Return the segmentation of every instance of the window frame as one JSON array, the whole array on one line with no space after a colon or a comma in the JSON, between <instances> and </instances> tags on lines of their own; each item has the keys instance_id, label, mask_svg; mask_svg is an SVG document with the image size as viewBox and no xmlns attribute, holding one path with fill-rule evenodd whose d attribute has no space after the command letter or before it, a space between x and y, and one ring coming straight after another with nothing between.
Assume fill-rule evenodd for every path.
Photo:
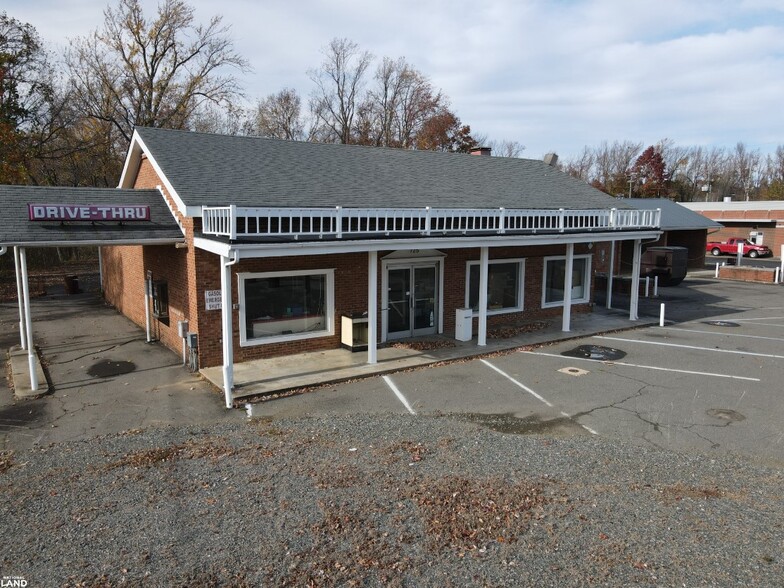
<instances>
[{"instance_id":1,"label":"window frame","mask_svg":"<svg viewBox=\"0 0 784 588\"><path fill-rule=\"evenodd\" d=\"M578 254L573 256L573 260L582 259L586 260L584 269L583 278L584 289L585 295L580 298L572 298L571 305L589 303L591 294L591 270L592 254ZM564 306L564 300L553 302L546 302L548 274L548 263L551 261L566 261L566 255L561 255L557 256L547 256L543 258L541 308L552 308Z\"/></svg>"},{"instance_id":2,"label":"window frame","mask_svg":"<svg viewBox=\"0 0 784 588\"><path fill-rule=\"evenodd\" d=\"M237 274L238 284L239 318L240 347L248 347L308 339L335 336L335 317L334 268L329 269L317 269L269 272L246 272ZM326 328L322 330L303 333L296 333L259 338L247 338L247 318L246 314L247 306L245 298L245 281L250 279L269 278L276 278L308 275L313 276L320 275L325 276L325 316Z\"/></svg>"},{"instance_id":3,"label":"window frame","mask_svg":"<svg viewBox=\"0 0 784 588\"><path fill-rule=\"evenodd\" d=\"M487 316L517 313L523 312L525 303L525 265L526 258L500 258L496 259L488 260L488 278L490 270L489 267L493 265L513 263L517 265L519 273L517 300L518 306L499 309L487 309ZM477 260L470 260L466 262L465 285L465 293L464 298L465 308L470 308L470 271L472 266L480 266L481 262ZM478 317L479 313L478 309L472 312L472 317Z\"/></svg>"},{"instance_id":4,"label":"window frame","mask_svg":"<svg viewBox=\"0 0 784 588\"><path fill-rule=\"evenodd\" d=\"M169 318L168 280L153 280L151 283L152 313L153 317L159 320L164 320Z\"/></svg>"}]
</instances>

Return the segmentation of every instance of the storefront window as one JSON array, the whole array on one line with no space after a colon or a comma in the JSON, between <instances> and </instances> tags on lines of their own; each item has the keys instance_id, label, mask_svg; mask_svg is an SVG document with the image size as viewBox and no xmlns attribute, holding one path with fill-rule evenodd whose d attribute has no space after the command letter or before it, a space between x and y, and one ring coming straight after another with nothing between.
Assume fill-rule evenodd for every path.
<instances>
[{"instance_id":1,"label":"storefront window","mask_svg":"<svg viewBox=\"0 0 784 588\"><path fill-rule=\"evenodd\" d=\"M523 307L523 292L522 288L524 267L524 260L498 260L490 261L488 265L488 304L487 309L489 313L496 313L522 311ZM480 266L478 262L468 262L467 304L474 312L478 311L479 299Z\"/></svg>"},{"instance_id":2,"label":"storefront window","mask_svg":"<svg viewBox=\"0 0 784 588\"><path fill-rule=\"evenodd\" d=\"M565 257L551 257L545 259L544 272L543 301L542 307L563 306L564 292L566 261ZM589 256L574 256L573 261L571 303L584 303L589 301Z\"/></svg>"},{"instance_id":3,"label":"storefront window","mask_svg":"<svg viewBox=\"0 0 784 588\"><path fill-rule=\"evenodd\" d=\"M241 342L249 344L263 343L328 335L333 333L333 274L332 270L313 272L299 272L264 274L251 274L241 275L241 315L242 325Z\"/></svg>"}]
</instances>

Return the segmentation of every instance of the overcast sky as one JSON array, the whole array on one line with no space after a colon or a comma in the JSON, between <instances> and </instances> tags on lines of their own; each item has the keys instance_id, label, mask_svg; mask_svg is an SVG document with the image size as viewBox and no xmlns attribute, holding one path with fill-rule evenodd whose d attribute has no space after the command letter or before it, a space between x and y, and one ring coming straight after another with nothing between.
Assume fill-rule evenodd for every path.
<instances>
[{"instance_id":1,"label":"overcast sky","mask_svg":"<svg viewBox=\"0 0 784 588\"><path fill-rule=\"evenodd\" d=\"M241 77L250 101L292 86L305 98L313 88L306 71L322 62L321 50L333 37L349 38L378 57L404 57L449 96L453 110L474 132L495 140L515 140L526 146L523 157L537 158L552 150L567 158L578 154L585 145L597 146L603 141L630 140L653 144L666 137L681 145L732 146L739 141L766 154L784 142L784 0L270 0L191 0L200 23L219 13L230 27L238 52L251 62L254 71ZM61 51L69 38L85 35L102 24L106 0L4 0L2 9L12 17L33 24L49 47ZM147 16L154 16L157 0L142 0Z\"/></svg>"}]
</instances>

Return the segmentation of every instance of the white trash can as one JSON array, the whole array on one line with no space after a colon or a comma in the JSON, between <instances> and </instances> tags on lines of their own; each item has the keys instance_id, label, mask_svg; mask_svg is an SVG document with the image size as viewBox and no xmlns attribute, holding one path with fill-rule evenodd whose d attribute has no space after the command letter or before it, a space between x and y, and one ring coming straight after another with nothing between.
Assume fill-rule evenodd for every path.
<instances>
[{"instance_id":1,"label":"white trash can","mask_svg":"<svg viewBox=\"0 0 784 588\"><path fill-rule=\"evenodd\" d=\"M455 339L459 341L470 341L472 338L472 322L473 312L471 308L456 308L455 335Z\"/></svg>"}]
</instances>

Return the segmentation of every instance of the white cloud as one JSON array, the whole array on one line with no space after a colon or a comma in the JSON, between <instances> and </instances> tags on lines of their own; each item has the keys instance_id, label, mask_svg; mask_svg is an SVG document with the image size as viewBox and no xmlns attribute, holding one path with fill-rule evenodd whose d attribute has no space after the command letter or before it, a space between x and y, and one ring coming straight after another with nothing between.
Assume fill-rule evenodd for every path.
<instances>
[{"instance_id":1,"label":"white cloud","mask_svg":"<svg viewBox=\"0 0 784 588\"><path fill-rule=\"evenodd\" d=\"M335 37L348 37L377 56L404 57L447 93L457 114L476 131L495 139L517 140L527 145L526 156L537 157L551 149L567 156L604 140L637 140L652 144L665 136L685 145L699 142L734 145L739 139L767 151L784 142L784 121L780 111L784 65L784 4L779 0L662 0L652 3L623 0L398 0L394 2L375 0L264 0L226 0L219 5L209 0L192 0L200 22L219 12L231 27L238 51L251 61L254 71L243 78L247 93L253 100L288 86L307 96L312 87L306 72L321 62L320 49ZM101 24L105 2L93 0L56 1L5 0L7 14L32 23L48 43L64 44L65 38L83 35ZM145 10L152 16L157 0L142 0Z\"/></svg>"}]
</instances>

